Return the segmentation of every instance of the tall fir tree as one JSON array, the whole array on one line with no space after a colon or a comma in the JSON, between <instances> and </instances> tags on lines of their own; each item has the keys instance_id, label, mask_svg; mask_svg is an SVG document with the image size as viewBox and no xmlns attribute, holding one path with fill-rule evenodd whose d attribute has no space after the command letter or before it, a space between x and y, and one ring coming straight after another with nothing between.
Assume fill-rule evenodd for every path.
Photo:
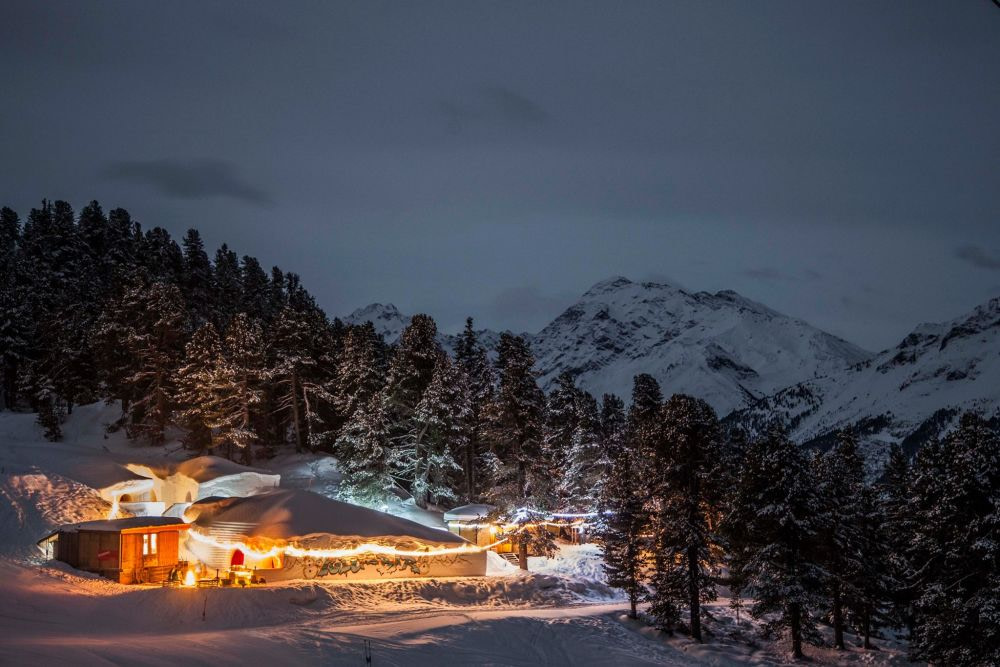
<instances>
[{"instance_id":1,"label":"tall fir tree","mask_svg":"<svg viewBox=\"0 0 1000 667\"><path fill-rule=\"evenodd\" d=\"M242 278L237 254L223 244L216 252L212 270L213 280L214 303L212 309L215 319L214 323L220 331L226 330L230 321L239 310L242 299Z\"/></svg>"},{"instance_id":2,"label":"tall fir tree","mask_svg":"<svg viewBox=\"0 0 1000 667\"><path fill-rule=\"evenodd\" d=\"M522 338L506 332L499 339L497 367L499 378L498 390L488 409L488 439L496 462L495 483L486 495L488 500L515 523L528 524L536 517L531 513L551 511L553 502L554 486L549 474L550 467L544 456L543 442L546 398L537 384L534 368L535 360L526 341ZM554 544L548 531L522 529L511 538L517 546L520 568L526 570L529 550L544 554L553 553Z\"/></svg>"},{"instance_id":3,"label":"tall fir tree","mask_svg":"<svg viewBox=\"0 0 1000 667\"><path fill-rule=\"evenodd\" d=\"M601 418L597 403L593 396L586 391L578 390L574 405L575 423L566 455L558 494L561 509L577 513L591 513L596 507L601 485L607 470L607 458L601 442Z\"/></svg>"},{"instance_id":4,"label":"tall fir tree","mask_svg":"<svg viewBox=\"0 0 1000 667\"><path fill-rule=\"evenodd\" d=\"M256 258L249 256L243 256L240 268L241 292L241 311L249 314L253 317L266 322L270 320L278 313L271 308L271 290L269 278Z\"/></svg>"},{"instance_id":5,"label":"tall fir tree","mask_svg":"<svg viewBox=\"0 0 1000 667\"><path fill-rule=\"evenodd\" d=\"M815 460L815 473L820 499L821 515L824 528L819 535L822 545L825 592L829 600L829 616L834 632L834 647L845 650L844 635L847 625L846 608L862 594L856 586L864 567L862 560L862 521L865 517L861 504L865 483L864 461L859 452L856 438L850 431L840 431L836 446Z\"/></svg>"},{"instance_id":6,"label":"tall fir tree","mask_svg":"<svg viewBox=\"0 0 1000 667\"><path fill-rule=\"evenodd\" d=\"M556 505L562 505L568 501L564 494L568 492L567 485L563 484L569 455L578 421L578 399L580 392L571 373L563 372L557 376L553 388L546 399L546 413L543 446L545 456L550 466L550 477L558 482Z\"/></svg>"},{"instance_id":7,"label":"tall fir tree","mask_svg":"<svg viewBox=\"0 0 1000 667\"><path fill-rule=\"evenodd\" d=\"M214 422L213 414L217 392L221 391L220 383L223 379L222 370L223 363L221 341L213 325L206 321L195 332L185 348L185 356L176 373L175 385L176 389L175 400L178 411L177 421L187 432L183 442L187 448L204 453L213 446L212 428L208 425Z\"/></svg>"},{"instance_id":8,"label":"tall fir tree","mask_svg":"<svg viewBox=\"0 0 1000 667\"><path fill-rule=\"evenodd\" d=\"M654 552L650 611L663 629L671 632L680 620L682 607L688 608L690 635L697 641L702 642L702 603L714 600L717 596L713 571L722 566L722 545L717 530L724 488L719 485L718 467L722 460L723 445L718 420L713 409L705 401L684 395L674 395L660 409L651 440L653 459L649 479L653 510L651 523Z\"/></svg>"},{"instance_id":9,"label":"tall fir tree","mask_svg":"<svg viewBox=\"0 0 1000 667\"><path fill-rule=\"evenodd\" d=\"M443 352L437 341L437 328L432 318L419 314L414 316L401 334L399 343L392 354L385 387L386 405L390 422L390 436L392 451L390 458L394 476L401 487L413 495L418 504L425 505L427 501L424 472L428 468L431 451L423 440L427 434L426 425L421 424L417 416L417 408L431 383Z\"/></svg>"},{"instance_id":10,"label":"tall fir tree","mask_svg":"<svg viewBox=\"0 0 1000 667\"><path fill-rule=\"evenodd\" d=\"M890 592L891 622L898 627L906 626L912 636L914 627L913 606L914 595L913 580L914 567L911 555L911 542L916 520L911 499L911 472L909 463L899 444L892 444L878 487L879 511L883 519L884 533L887 552L887 574L892 583Z\"/></svg>"},{"instance_id":11,"label":"tall fir tree","mask_svg":"<svg viewBox=\"0 0 1000 667\"><path fill-rule=\"evenodd\" d=\"M183 240L183 278L181 284L191 324L192 330L196 330L212 320L213 308L213 279L212 266L198 230L192 228L187 231Z\"/></svg>"},{"instance_id":12,"label":"tall fir tree","mask_svg":"<svg viewBox=\"0 0 1000 667\"><path fill-rule=\"evenodd\" d=\"M174 410L174 385L175 371L181 359L186 321L182 295L176 286L162 283L153 283L134 303L140 305L129 338L124 341L132 360L131 366L134 370L128 381L135 387L135 398L130 407L130 419L127 432L132 437L143 437L151 444L162 445L166 439L166 429L171 424Z\"/></svg>"},{"instance_id":13,"label":"tall fir tree","mask_svg":"<svg viewBox=\"0 0 1000 667\"><path fill-rule=\"evenodd\" d=\"M750 612L753 617L764 620L765 634L771 634L781 629L788 629L795 659L803 658L803 640L816 638L816 615L823 604L822 591L823 572L818 552L818 535L823 526L817 519L821 508L809 462L800 449L779 427L771 427L766 434L749 445L740 475L731 497L723 524L730 550L730 570L735 591L741 598L745 593L753 602Z\"/></svg>"},{"instance_id":14,"label":"tall fir tree","mask_svg":"<svg viewBox=\"0 0 1000 667\"><path fill-rule=\"evenodd\" d=\"M253 461L254 451L260 440L257 428L257 422L264 395L263 385L267 377L263 336L261 324L240 312L231 321L225 335L223 348L224 362L221 372L220 388L212 411L213 419L208 425L213 429L216 445L225 446L229 458L233 459L238 451L242 463L249 464Z\"/></svg>"},{"instance_id":15,"label":"tall fir tree","mask_svg":"<svg viewBox=\"0 0 1000 667\"><path fill-rule=\"evenodd\" d=\"M487 449L485 440L486 422L486 409L492 399L495 387L495 374L484 347L480 343L473 325L473 319L469 317L455 347L455 362L464 372L470 405L469 437L463 450L456 453L456 459L462 467L463 477L463 497L466 502L474 502L479 499L484 487L489 481L484 459Z\"/></svg>"},{"instance_id":16,"label":"tall fir tree","mask_svg":"<svg viewBox=\"0 0 1000 667\"><path fill-rule=\"evenodd\" d=\"M184 257L180 247L171 237L168 231L159 227L154 227L146 232L143 241L142 257L149 281L174 285L179 287L182 283L184 268Z\"/></svg>"},{"instance_id":17,"label":"tall fir tree","mask_svg":"<svg viewBox=\"0 0 1000 667\"><path fill-rule=\"evenodd\" d=\"M629 617L637 619L637 604L643 596L649 546L646 534L649 518L645 505L645 494L640 491L643 478L643 469L637 450L628 446L625 437L626 421L623 402L613 395L604 395L602 409L602 441L608 462L607 476L600 488L597 532L603 544L602 554L604 570L609 584L625 591L630 603Z\"/></svg>"},{"instance_id":18,"label":"tall fir tree","mask_svg":"<svg viewBox=\"0 0 1000 667\"><path fill-rule=\"evenodd\" d=\"M912 557L919 566L915 574L918 593L915 603L915 633L910 644L915 657L932 663L965 666L1000 663L1000 500L1000 438L981 417L970 413L962 415L958 425L942 442L925 445L918 454L915 467L912 502L915 510Z\"/></svg>"},{"instance_id":19,"label":"tall fir tree","mask_svg":"<svg viewBox=\"0 0 1000 667\"><path fill-rule=\"evenodd\" d=\"M380 393L371 397L357 408L341 430L336 443L338 462L343 478L340 488L341 497L348 501L372 507L383 505L387 494L393 485L389 463L389 423L386 412L384 396Z\"/></svg>"},{"instance_id":20,"label":"tall fir tree","mask_svg":"<svg viewBox=\"0 0 1000 667\"><path fill-rule=\"evenodd\" d=\"M0 211L0 408L13 409L17 403L19 370L26 360L28 344L25 334L26 312L24 302L25 285L19 284L18 266L20 262L19 245L21 229L19 215L9 207L3 207Z\"/></svg>"},{"instance_id":21,"label":"tall fir tree","mask_svg":"<svg viewBox=\"0 0 1000 667\"><path fill-rule=\"evenodd\" d=\"M337 429L351 420L361 407L368 404L382 389L385 379L385 344L370 321L349 328L344 336L342 351L335 371L334 402L338 420Z\"/></svg>"},{"instance_id":22,"label":"tall fir tree","mask_svg":"<svg viewBox=\"0 0 1000 667\"><path fill-rule=\"evenodd\" d=\"M412 481L413 495L418 506L426 507L428 503L438 503L457 500L456 482L462 467L455 461L455 454L466 450L470 439L470 425L471 411L465 375L443 352L438 358L433 377L415 410L413 425L420 433L409 440L421 448L410 457L413 462Z\"/></svg>"}]
</instances>

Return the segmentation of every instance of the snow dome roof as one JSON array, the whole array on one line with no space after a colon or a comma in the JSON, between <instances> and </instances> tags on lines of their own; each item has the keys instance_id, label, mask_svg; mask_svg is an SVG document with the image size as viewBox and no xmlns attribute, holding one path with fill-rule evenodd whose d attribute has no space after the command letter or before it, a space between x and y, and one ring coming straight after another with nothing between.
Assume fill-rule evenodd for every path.
<instances>
[{"instance_id":1,"label":"snow dome roof","mask_svg":"<svg viewBox=\"0 0 1000 667\"><path fill-rule=\"evenodd\" d=\"M313 492L295 489L285 489L242 498L207 499L196 503L184 514L198 528L209 531L214 524L243 524L247 526L245 537L315 543L342 543L354 541L377 541L398 544L404 543L457 545L467 543L464 539L445 530L426 526L406 519L363 507L330 499Z\"/></svg>"},{"instance_id":2,"label":"snow dome roof","mask_svg":"<svg viewBox=\"0 0 1000 667\"><path fill-rule=\"evenodd\" d=\"M179 463L167 463L159 467L146 464L141 464L162 480L174 474L181 474L199 483L203 483L224 477L237 476L248 473L277 477L279 475L264 470L245 466L217 456L205 455L183 461Z\"/></svg>"},{"instance_id":3,"label":"snow dome roof","mask_svg":"<svg viewBox=\"0 0 1000 667\"><path fill-rule=\"evenodd\" d=\"M470 504L458 507L444 513L444 521L473 521L486 518L490 513L496 510L496 507L488 504Z\"/></svg>"}]
</instances>

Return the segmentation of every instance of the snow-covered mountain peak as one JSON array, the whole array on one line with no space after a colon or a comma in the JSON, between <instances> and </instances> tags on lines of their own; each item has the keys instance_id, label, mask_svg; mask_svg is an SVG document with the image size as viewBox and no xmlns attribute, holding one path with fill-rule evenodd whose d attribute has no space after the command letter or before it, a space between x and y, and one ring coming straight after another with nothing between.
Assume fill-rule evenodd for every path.
<instances>
[{"instance_id":1,"label":"snow-covered mountain peak","mask_svg":"<svg viewBox=\"0 0 1000 667\"><path fill-rule=\"evenodd\" d=\"M389 342L395 341L409 323L410 317L402 314L394 304L373 303L357 309L345 318L345 322L352 324L360 324L368 321L372 322L377 333L379 333Z\"/></svg>"},{"instance_id":2,"label":"snow-covered mountain peak","mask_svg":"<svg viewBox=\"0 0 1000 667\"><path fill-rule=\"evenodd\" d=\"M561 372L568 371L577 377L579 384L594 393L613 392L628 398L634 374L648 373L657 378L666 394L683 392L706 398L722 415L771 391L863 361L871 355L858 347L731 291L690 293L674 286L613 277L595 284L577 301L531 339L543 385L549 386Z\"/></svg>"}]
</instances>

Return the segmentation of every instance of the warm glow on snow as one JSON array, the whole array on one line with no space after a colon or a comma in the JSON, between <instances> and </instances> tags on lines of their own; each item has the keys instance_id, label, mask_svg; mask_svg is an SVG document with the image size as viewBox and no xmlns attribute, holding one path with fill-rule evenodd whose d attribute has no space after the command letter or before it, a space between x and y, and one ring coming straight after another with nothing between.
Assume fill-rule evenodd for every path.
<instances>
[{"instance_id":1,"label":"warm glow on snow","mask_svg":"<svg viewBox=\"0 0 1000 667\"><path fill-rule=\"evenodd\" d=\"M185 573L183 585L187 587L194 587L196 584L196 579L194 571L189 568Z\"/></svg>"}]
</instances>

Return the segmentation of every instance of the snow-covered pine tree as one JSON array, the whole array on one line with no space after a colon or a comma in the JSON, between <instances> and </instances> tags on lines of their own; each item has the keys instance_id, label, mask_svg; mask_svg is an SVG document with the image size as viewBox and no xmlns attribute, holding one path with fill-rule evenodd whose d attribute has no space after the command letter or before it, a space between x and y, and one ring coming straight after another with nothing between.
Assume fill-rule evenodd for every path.
<instances>
[{"instance_id":1,"label":"snow-covered pine tree","mask_svg":"<svg viewBox=\"0 0 1000 667\"><path fill-rule=\"evenodd\" d=\"M310 418L316 407L316 399L327 401L333 400L322 384L322 378L317 377L318 364L314 341L319 334L317 327L322 327L326 322L317 322L312 313L305 313L289 305L283 308L273 323L271 329L270 350L272 361L271 371L272 387L276 394L276 410L287 418L283 423L290 424L293 442L297 452L301 452L310 446ZM308 393L315 399L310 403Z\"/></svg>"},{"instance_id":2,"label":"snow-covered pine tree","mask_svg":"<svg viewBox=\"0 0 1000 667\"><path fill-rule=\"evenodd\" d=\"M263 333L259 322L239 312L232 319L225 335L223 349L224 362L221 369L219 388L212 411L212 421L208 425L213 429L215 446L224 445L230 458L239 450L243 463L250 464L259 438L255 423L264 397L263 384L267 375L265 366Z\"/></svg>"},{"instance_id":3,"label":"snow-covered pine tree","mask_svg":"<svg viewBox=\"0 0 1000 667\"><path fill-rule=\"evenodd\" d=\"M212 310L215 319L214 323L219 331L224 331L228 328L229 322L236 314L242 301L242 280L238 257L236 253L223 244L216 252L212 270L214 299Z\"/></svg>"},{"instance_id":4,"label":"snow-covered pine tree","mask_svg":"<svg viewBox=\"0 0 1000 667\"><path fill-rule=\"evenodd\" d=\"M0 408L13 409L17 402L18 376L19 370L26 359L27 341L24 335L25 319L27 315L23 301L23 290L18 283L20 220L16 212L6 206L0 209Z\"/></svg>"},{"instance_id":5,"label":"snow-covered pine tree","mask_svg":"<svg viewBox=\"0 0 1000 667\"><path fill-rule=\"evenodd\" d=\"M962 415L958 427L940 443L929 443L918 452L912 488L915 511L913 550L918 595L915 602L916 628L911 645L914 657L937 664L968 666L1000 663L1000 438L981 417L969 413Z\"/></svg>"},{"instance_id":6,"label":"snow-covered pine tree","mask_svg":"<svg viewBox=\"0 0 1000 667\"><path fill-rule=\"evenodd\" d=\"M653 536L653 569L650 594L651 612L663 629L671 632L680 620L681 609L686 606L690 613L690 635L697 641L702 641L701 620L701 604L716 599L713 569L721 567L722 549L717 529L724 491L718 471L723 449L718 420L713 409L705 401L684 395L674 395L661 407L650 443L654 457L647 476L652 501L651 524Z\"/></svg>"},{"instance_id":7,"label":"snow-covered pine tree","mask_svg":"<svg viewBox=\"0 0 1000 667\"><path fill-rule=\"evenodd\" d=\"M815 459L815 475L820 501L823 528L820 533L824 586L828 600L829 616L834 632L834 647L845 650L844 637L847 621L845 611L849 603L861 597L861 591L855 587L862 579L861 545L864 537L861 532L864 513L861 504L865 483L864 461L858 449L856 437L849 431L841 431L833 448Z\"/></svg>"},{"instance_id":8,"label":"snow-covered pine tree","mask_svg":"<svg viewBox=\"0 0 1000 667\"><path fill-rule=\"evenodd\" d=\"M192 330L197 330L208 322L213 321L213 281L212 266L198 230L192 228L187 231L183 240L183 276L181 285Z\"/></svg>"},{"instance_id":9,"label":"snow-covered pine tree","mask_svg":"<svg viewBox=\"0 0 1000 667\"><path fill-rule=\"evenodd\" d=\"M181 359L186 321L182 295L176 286L162 283L154 283L137 298L130 300L131 304L138 305L129 338L123 341L132 360L133 372L128 381L135 389L134 399L130 406L130 419L127 430L130 437L144 437L150 444L159 445L165 443L166 427L172 423L175 371Z\"/></svg>"},{"instance_id":10,"label":"snow-covered pine tree","mask_svg":"<svg viewBox=\"0 0 1000 667\"><path fill-rule=\"evenodd\" d=\"M749 612L756 619L766 619L765 631L769 634L782 628L789 629L793 656L803 658L802 640L815 636L816 611L822 606L822 571L817 553L817 533L824 528L817 518L820 507L809 462L801 451L779 426L772 426L764 436L749 444L737 484L733 487L723 525L730 551L730 569L736 588L754 601Z\"/></svg>"},{"instance_id":11,"label":"snow-covered pine tree","mask_svg":"<svg viewBox=\"0 0 1000 667\"><path fill-rule=\"evenodd\" d=\"M394 484L389 470L389 424L386 414L384 396L380 393L371 397L356 409L339 434L336 444L339 468L343 476L340 488L340 495L344 500L376 508L383 504L387 495Z\"/></svg>"},{"instance_id":12,"label":"snow-covered pine tree","mask_svg":"<svg viewBox=\"0 0 1000 667\"><path fill-rule=\"evenodd\" d=\"M653 427L663 401L663 396L658 382L651 376L647 374L640 374L635 376L633 382L632 399L628 414L626 433L627 445L639 450L648 449L644 447L643 431ZM640 455L646 457L652 457L653 451L642 451Z\"/></svg>"},{"instance_id":13,"label":"snow-covered pine tree","mask_svg":"<svg viewBox=\"0 0 1000 667\"><path fill-rule=\"evenodd\" d=\"M184 257L180 247L171 237L168 231L160 227L155 227L147 231L143 239L141 255L148 280L180 287L183 278L184 262Z\"/></svg>"},{"instance_id":14,"label":"snow-covered pine tree","mask_svg":"<svg viewBox=\"0 0 1000 667\"><path fill-rule=\"evenodd\" d=\"M910 465L901 447L893 443L878 486L879 513L883 521L883 530L887 553L887 566L885 574L891 579L890 598L891 609L890 622L897 627L904 626L913 634L913 618L912 607L914 595L912 580L914 569L911 557L911 544L915 520L911 498L910 480L911 476Z\"/></svg>"},{"instance_id":15,"label":"snow-covered pine tree","mask_svg":"<svg viewBox=\"0 0 1000 667\"><path fill-rule=\"evenodd\" d=\"M891 574L890 553L886 537L887 531L886 520L879 502L878 491L875 486L867 484L861 489L858 504L860 514L858 527L857 560L859 566L855 572L848 589L852 593L845 601L849 613L848 620L861 636L865 649L873 649L871 639L878 627L892 624L892 615L886 611L891 602L891 595L898 585Z\"/></svg>"},{"instance_id":16,"label":"snow-covered pine tree","mask_svg":"<svg viewBox=\"0 0 1000 667\"><path fill-rule=\"evenodd\" d=\"M211 412L215 409L216 397L222 377L222 354L221 341L212 322L205 322L195 332L186 346L184 359L176 374L175 384L176 388L175 401L178 410L177 421L187 432L183 442L187 448L203 453L213 446L212 431L208 424L215 422Z\"/></svg>"},{"instance_id":17,"label":"snow-covered pine tree","mask_svg":"<svg viewBox=\"0 0 1000 667\"><path fill-rule=\"evenodd\" d=\"M559 507L568 501L566 495L570 483L564 479L569 455L578 421L577 404L580 392L577 388L572 374L566 371L557 376L554 387L547 396L545 425L543 445L546 458L551 466L550 475L557 485L557 497L555 501Z\"/></svg>"},{"instance_id":18,"label":"snow-covered pine tree","mask_svg":"<svg viewBox=\"0 0 1000 667\"><path fill-rule=\"evenodd\" d=\"M597 403L593 396L586 391L578 390L575 403L575 426L572 434L558 493L562 510L579 513L592 512L596 507L600 488L607 470L607 458L601 442L601 421Z\"/></svg>"},{"instance_id":19,"label":"snow-covered pine tree","mask_svg":"<svg viewBox=\"0 0 1000 667\"><path fill-rule=\"evenodd\" d=\"M338 419L338 431L340 425L348 423L362 406L367 405L381 390L385 382L385 344L370 321L363 324L349 327L344 337L343 347L335 373L334 405Z\"/></svg>"},{"instance_id":20,"label":"snow-covered pine tree","mask_svg":"<svg viewBox=\"0 0 1000 667\"><path fill-rule=\"evenodd\" d=\"M437 340L437 328L432 318L426 315L419 314L414 316L401 334L399 343L393 352L389 367L385 390L387 412L390 423L390 440L392 451L390 457L393 475L402 488L413 494L417 503L426 504L426 488L420 488L423 483L420 479L428 463L429 452L423 440L427 432L425 425L419 423L416 413L417 408L433 378L440 356L444 354Z\"/></svg>"},{"instance_id":21,"label":"snow-covered pine tree","mask_svg":"<svg viewBox=\"0 0 1000 667\"><path fill-rule=\"evenodd\" d=\"M486 452L485 438L486 422L486 409L492 398L495 387L495 374L484 347L480 344L473 326L473 319L469 317L455 347L455 362L464 371L470 404L469 437L464 450L456 453L456 459L462 467L463 479L462 491L465 502L473 502L479 499L483 489L489 480L483 458Z\"/></svg>"},{"instance_id":22,"label":"snow-covered pine tree","mask_svg":"<svg viewBox=\"0 0 1000 667\"><path fill-rule=\"evenodd\" d=\"M509 520L522 524L531 524L536 517L531 511L544 512L552 509L554 486L548 474L550 467L544 457L543 436L545 413L545 397L538 385L533 367L535 360L526 341L521 337L505 332L499 337L497 366L499 381L498 389L488 409L488 442L498 462L495 482L485 495ZM549 531L522 529L510 536L518 550L520 568L527 569L528 550L548 555L554 552L554 543Z\"/></svg>"},{"instance_id":23,"label":"snow-covered pine tree","mask_svg":"<svg viewBox=\"0 0 1000 667\"><path fill-rule=\"evenodd\" d=\"M418 506L426 507L428 503L440 503L444 501L454 501L457 497L455 482L461 470L455 459L455 454L467 450L470 434L471 409L465 377L461 369L443 353L438 358L433 377L416 408L412 427L420 431L408 440L420 449L407 458L413 461L414 471L407 471L412 482L412 494ZM393 454L398 456L399 450L394 450Z\"/></svg>"},{"instance_id":24,"label":"snow-covered pine tree","mask_svg":"<svg viewBox=\"0 0 1000 667\"><path fill-rule=\"evenodd\" d=\"M269 278L256 258L249 256L243 256L240 269L241 293L241 311L260 321L269 322L277 313L271 311L271 291Z\"/></svg>"},{"instance_id":25,"label":"snow-covered pine tree","mask_svg":"<svg viewBox=\"0 0 1000 667\"><path fill-rule=\"evenodd\" d=\"M643 475L636 449L627 446L625 435L625 415L623 402L615 396L606 394L603 399L602 416L602 441L609 464L604 482L600 487L598 508L600 512L597 531L603 545L602 555L608 583L625 591L630 601L630 617L637 618L637 604L643 595L648 544L645 534L649 518L645 506L645 493L640 491Z\"/></svg>"}]
</instances>

